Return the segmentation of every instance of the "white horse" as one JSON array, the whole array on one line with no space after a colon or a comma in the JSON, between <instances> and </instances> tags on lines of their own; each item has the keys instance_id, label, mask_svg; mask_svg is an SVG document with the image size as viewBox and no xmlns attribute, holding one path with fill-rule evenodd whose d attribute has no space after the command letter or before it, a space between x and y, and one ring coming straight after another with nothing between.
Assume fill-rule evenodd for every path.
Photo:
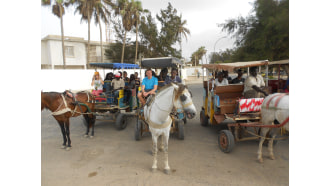
<instances>
[{"instance_id":1,"label":"white horse","mask_svg":"<svg viewBox=\"0 0 330 186\"><path fill-rule=\"evenodd\" d=\"M273 125L276 120L279 124L283 123L286 130L289 131L289 95L287 94L276 93L271 95L270 95L265 98L261 107L261 115L262 119L261 120L263 125ZM274 139L279 132L280 128L263 127L262 126L260 135L262 136L260 139L258 153L258 159L260 163L263 163L262 153L262 149L263 143L268 132L269 132L271 138L269 141L268 145L268 149L270 157L270 159L274 160L275 158L273 152L273 143Z\"/></svg>"},{"instance_id":2,"label":"white horse","mask_svg":"<svg viewBox=\"0 0 330 186\"><path fill-rule=\"evenodd\" d=\"M148 123L150 131L152 135L152 139L153 145L152 144L153 156L153 161L152 170L153 172L157 170L157 143L159 136L163 135L162 139L164 147L165 161L165 165L164 170L166 174L170 174L170 168L168 162L168 143L170 132L172 120L170 116L170 112L172 111L173 107L183 109L188 119L192 119L196 114L196 109L192 101L191 94L188 90L187 87L181 84L178 85L174 84L169 84L161 89L156 95L154 100L144 106L144 113L145 121Z\"/></svg>"}]
</instances>

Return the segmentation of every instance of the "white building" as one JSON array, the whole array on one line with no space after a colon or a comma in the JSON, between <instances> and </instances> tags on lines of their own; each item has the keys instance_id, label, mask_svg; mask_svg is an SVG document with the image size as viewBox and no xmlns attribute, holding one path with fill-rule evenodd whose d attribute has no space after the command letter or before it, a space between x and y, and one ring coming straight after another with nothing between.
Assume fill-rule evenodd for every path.
<instances>
[{"instance_id":1,"label":"white building","mask_svg":"<svg viewBox=\"0 0 330 186\"><path fill-rule=\"evenodd\" d=\"M88 41L83 38L77 37L68 37L66 36L64 41L66 62L66 69L90 69L87 63L87 47ZM61 36L53 35L49 35L41 40L41 69L63 69L62 44ZM90 62L101 62L101 50L100 41L90 41ZM109 46L109 42L103 42L103 50ZM103 57L104 62L111 62L108 60L106 60L105 56Z\"/></svg>"}]
</instances>

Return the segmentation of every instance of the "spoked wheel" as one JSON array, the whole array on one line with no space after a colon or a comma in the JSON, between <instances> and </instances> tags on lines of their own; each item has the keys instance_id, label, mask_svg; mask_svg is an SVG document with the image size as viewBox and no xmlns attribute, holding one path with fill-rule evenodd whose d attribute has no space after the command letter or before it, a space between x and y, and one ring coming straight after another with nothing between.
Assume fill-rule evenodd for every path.
<instances>
[{"instance_id":1,"label":"spoked wheel","mask_svg":"<svg viewBox=\"0 0 330 186\"><path fill-rule=\"evenodd\" d=\"M141 120L137 120L137 122L135 128L135 140L137 141L141 140L142 136L142 124Z\"/></svg>"},{"instance_id":2,"label":"spoked wheel","mask_svg":"<svg viewBox=\"0 0 330 186\"><path fill-rule=\"evenodd\" d=\"M127 119L125 114L119 113L116 119L116 127L118 130L122 130L126 128L127 124Z\"/></svg>"},{"instance_id":3,"label":"spoked wheel","mask_svg":"<svg viewBox=\"0 0 330 186\"><path fill-rule=\"evenodd\" d=\"M235 143L234 137L232 133L228 130L221 130L218 136L218 144L221 151L227 153L231 152L234 147Z\"/></svg>"},{"instance_id":4,"label":"spoked wheel","mask_svg":"<svg viewBox=\"0 0 330 186\"><path fill-rule=\"evenodd\" d=\"M200 122L202 126L206 127L208 124L208 118L205 114L205 110L201 110L200 113Z\"/></svg>"},{"instance_id":5,"label":"spoked wheel","mask_svg":"<svg viewBox=\"0 0 330 186\"><path fill-rule=\"evenodd\" d=\"M178 132L178 137L180 140L184 140L184 121L180 120L175 121L177 122Z\"/></svg>"}]
</instances>

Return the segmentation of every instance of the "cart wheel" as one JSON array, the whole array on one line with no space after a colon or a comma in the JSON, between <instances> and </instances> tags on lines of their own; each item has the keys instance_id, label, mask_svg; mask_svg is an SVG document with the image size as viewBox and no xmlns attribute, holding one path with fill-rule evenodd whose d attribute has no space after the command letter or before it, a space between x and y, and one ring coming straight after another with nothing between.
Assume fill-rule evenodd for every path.
<instances>
[{"instance_id":1,"label":"cart wheel","mask_svg":"<svg viewBox=\"0 0 330 186\"><path fill-rule=\"evenodd\" d=\"M126 128L127 124L127 119L125 114L119 113L116 119L116 123L115 123L118 130L122 130Z\"/></svg>"},{"instance_id":2,"label":"cart wheel","mask_svg":"<svg viewBox=\"0 0 330 186\"><path fill-rule=\"evenodd\" d=\"M142 131L141 133L142 128L142 124L140 120L138 120L135 127L135 140L138 141L140 140L142 136Z\"/></svg>"},{"instance_id":3,"label":"cart wheel","mask_svg":"<svg viewBox=\"0 0 330 186\"><path fill-rule=\"evenodd\" d=\"M218 144L221 151L227 153L231 152L234 147L235 143L234 137L232 133L228 130L221 130L219 135L218 136Z\"/></svg>"},{"instance_id":4,"label":"cart wheel","mask_svg":"<svg viewBox=\"0 0 330 186\"><path fill-rule=\"evenodd\" d=\"M178 133L178 137L180 140L184 140L184 121L180 120L177 121Z\"/></svg>"},{"instance_id":5,"label":"cart wheel","mask_svg":"<svg viewBox=\"0 0 330 186\"><path fill-rule=\"evenodd\" d=\"M200 121L201 125L205 127L208 126L208 116L205 115L205 111L203 110L201 110L200 113Z\"/></svg>"}]
</instances>

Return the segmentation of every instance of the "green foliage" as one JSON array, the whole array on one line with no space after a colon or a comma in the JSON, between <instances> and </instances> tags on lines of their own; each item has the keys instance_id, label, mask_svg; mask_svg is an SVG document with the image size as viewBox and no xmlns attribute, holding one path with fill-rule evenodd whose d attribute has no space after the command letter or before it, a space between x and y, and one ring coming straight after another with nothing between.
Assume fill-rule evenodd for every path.
<instances>
[{"instance_id":1,"label":"green foliage","mask_svg":"<svg viewBox=\"0 0 330 186\"><path fill-rule=\"evenodd\" d=\"M181 40L181 34L185 35L190 33L184 27L187 21L182 21L180 16L177 15L177 11L169 2L167 9L161 10L159 14L157 14L155 19L148 10L144 10L141 12L141 9L138 8L133 9L136 13L132 14L136 16L141 14L141 13L145 13L145 15L140 17L140 20L135 17L133 21L135 25L136 21L140 21L138 28L140 40L138 47L138 53L141 53L145 58L156 57L166 57L171 56L181 58L181 53L172 46L177 42ZM117 42L121 43L123 42L124 34L122 29L115 29L118 38ZM156 20L160 22L161 27L159 32L157 28ZM105 54L110 55L111 51ZM119 14L120 11L116 10ZM139 9L139 13L136 12ZM112 47L109 48L112 50ZM115 46L118 47L118 45Z\"/></svg>"},{"instance_id":2,"label":"green foliage","mask_svg":"<svg viewBox=\"0 0 330 186\"><path fill-rule=\"evenodd\" d=\"M251 15L245 18L241 17L234 19L227 20L225 24L221 24L222 30L232 34L236 39L235 43L237 47L233 53L232 61L245 61L265 59L274 60L289 59L289 0L283 0L279 1L275 0L256 0L254 3L254 9L255 15Z\"/></svg>"},{"instance_id":3,"label":"green foliage","mask_svg":"<svg viewBox=\"0 0 330 186\"><path fill-rule=\"evenodd\" d=\"M206 54L206 51L205 46L200 46L202 47L198 48L198 50L194 52L193 53L190 58L191 58L191 62L196 65L199 65L199 59L200 61L205 54Z\"/></svg>"}]
</instances>

